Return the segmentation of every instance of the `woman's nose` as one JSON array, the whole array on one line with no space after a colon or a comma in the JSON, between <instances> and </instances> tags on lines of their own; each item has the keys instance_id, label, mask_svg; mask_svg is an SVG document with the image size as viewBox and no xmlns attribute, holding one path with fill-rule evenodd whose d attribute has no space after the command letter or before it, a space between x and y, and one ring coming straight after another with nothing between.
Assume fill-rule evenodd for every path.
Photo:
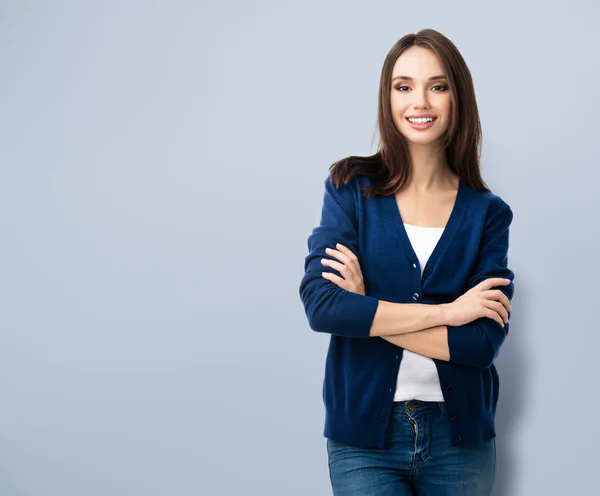
<instances>
[{"instance_id":1,"label":"woman's nose","mask_svg":"<svg viewBox=\"0 0 600 496\"><path fill-rule=\"evenodd\" d=\"M415 106L422 107L427 107L428 105L428 101L426 92L423 90L416 90L414 94L415 96L415 100L414 102Z\"/></svg>"}]
</instances>

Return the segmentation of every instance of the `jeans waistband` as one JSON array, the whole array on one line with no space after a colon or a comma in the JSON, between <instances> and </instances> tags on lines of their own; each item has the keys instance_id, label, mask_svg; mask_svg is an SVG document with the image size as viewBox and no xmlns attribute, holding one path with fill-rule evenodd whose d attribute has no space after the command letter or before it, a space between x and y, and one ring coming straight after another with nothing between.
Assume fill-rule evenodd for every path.
<instances>
[{"instance_id":1,"label":"jeans waistband","mask_svg":"<svg viewBox=\"0 0 600 496\"><path fill-rule=\"evenodd\" d=\"M446 413L446 407L444 401L428 401L412 399L413 400L397 401L393 402L392 411L398 413L399 411L406 412L411 414L428 411L433 411L437 410L444 414Z\"/></svg>"}]
</instances>

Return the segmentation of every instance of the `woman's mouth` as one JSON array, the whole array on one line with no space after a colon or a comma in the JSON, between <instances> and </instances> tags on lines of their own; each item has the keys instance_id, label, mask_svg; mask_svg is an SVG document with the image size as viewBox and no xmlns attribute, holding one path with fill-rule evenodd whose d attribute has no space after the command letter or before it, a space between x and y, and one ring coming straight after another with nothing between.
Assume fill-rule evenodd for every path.
<instances>
[{"instance_id":1,"label":"woman's mouth","mask_svg":"<svg viewBox=\"0 0 600 496\"><path fill-rule=\"evenodd\" d=\"M415 129L422 130L427 129L432 126L437 118L406 118L407 122Z\"/></svg>"}]
</instances>

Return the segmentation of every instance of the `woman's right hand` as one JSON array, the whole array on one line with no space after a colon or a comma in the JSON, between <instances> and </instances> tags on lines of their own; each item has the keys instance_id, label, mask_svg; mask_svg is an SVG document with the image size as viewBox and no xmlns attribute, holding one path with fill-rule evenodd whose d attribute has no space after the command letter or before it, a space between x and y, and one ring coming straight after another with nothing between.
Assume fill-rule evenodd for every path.
<instances>
[{"instance_id":1,"label":"woman's right hand","mask_svg":"<svg viewBox=\"0 0 600 496\"><path fill-rule=\"evenodd\" d=\"M508 320L508 313L511 309L511 303L503 292L499 290L491 290L492 287L510 284L510 280L502 278L490 278L481 282L451 303L446 304L442 304L444 311L444 324L455 326L464 325L482 317L492 318L503 327Z\"/></svg>"}]
</instances>

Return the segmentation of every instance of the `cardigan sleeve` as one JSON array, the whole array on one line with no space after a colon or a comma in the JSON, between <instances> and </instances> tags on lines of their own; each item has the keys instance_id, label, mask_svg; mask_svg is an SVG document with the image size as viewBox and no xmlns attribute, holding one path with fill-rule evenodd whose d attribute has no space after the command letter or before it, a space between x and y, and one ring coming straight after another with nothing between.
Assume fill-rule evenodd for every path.
<instances>
[{"instance_id":1,"label":"cardigan sleeve","mask_svg":"<svg viewBox=\"0 0 600 496\"><path fill-rule=\"evenodd\" d=\"M509 227L513 218L512 209L501 199L498 207L491 208L484 227L483 238L477 262L468 282L468 290L475 286L485 279L496 277L509 279L511 284L494 287L501 290L511 301L514 293L514 274L508 267ZM509 331L509 322L503 325L488 317L482 317L464 325L456 326L447 325L450 358L449 362L482 368L490 367L497 355ZM507 316L510 320L510 311Z\"/></svg>"},{"instance_id":2,"label":"cardigan sleeve","mask_svg":"<svg viewBox=\"0 0 600 496\"><path fill-rule=\"evenodd\" d=\"M356 205L352 186L341 184L337 190L328 176L325 183L320 224L314 228L308 238L308 254L305 258L304 267L305 272L300 283L299 292L311 330L352 338L370 338L370 330L379 302L377 298L348 291L322 276L322 272L331 272L341 277L341 273L331 267L320 264L322 258L336 259L325 252L325 247L336 249L336 243L340 243L350 249L359 258L358 245Z\"/></svg>"}]
</instances>

